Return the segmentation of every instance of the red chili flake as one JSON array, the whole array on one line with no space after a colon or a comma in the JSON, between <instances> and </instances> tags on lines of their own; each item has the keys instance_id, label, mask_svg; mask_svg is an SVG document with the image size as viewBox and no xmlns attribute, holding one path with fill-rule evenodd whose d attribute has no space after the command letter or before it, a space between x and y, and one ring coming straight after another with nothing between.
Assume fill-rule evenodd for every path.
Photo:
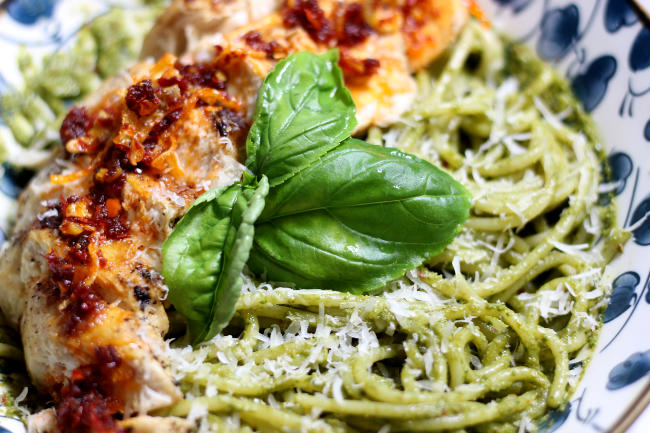
<instances>
[{"instance_id":1,"label":"red chili flake","mask_svg":"<svg viewBox=\"0 0 650 433\"><path fill-rule=\"evenodd\" d=\"M116 212L116 204L120 204L127 171L133 169L129 162L125 152L121 149L113 148L106 155L100 168L95 172L94 183L91 187L89 196L92 204L92 220L86 222L93 226L107 238L112 239L123 239L129 234L126 212L121 208Z\"/></svg>"},{"instance_id":2,"label":"red chili flake","mask_svg":"<svg viewBox=\"0 0 650 433\"><path fill-rule=\"evenodd\" d=\"M60 431L64 431L70 433L86 433L90 432L101 433L115 433L124 431L116 422L106 404L105 397L94 391L91 391L81 395L67 396L63 398L57 407L57 420Z\"/></svg>"},{"instance_id":3,"label":"red chili flake","mask_svg":"<svg viewBox=\"0 0 650 433\"><path fill-rule=\"evenodd\" d=\"M104 303L92 288L79 283L74 286L72 292L66 297L67 303L62 312L62 318L64 318L63 327L64 334L69 336L73 334L77 331L80 324L87 323L93 314L104 308Z\"/></svg>"},{"instance_id":4,"label":"red chili flake","mask_svg":"<svg viewBox=\"0 0 650 433\"><path fill-rule=\"evenodd\" d=\"M365 21L363 14L363 6L358 3L353 3L346 6L342 18L342 26L341 33L338 37L339 45L346 46L352 46L361 43L369 36L372 31L372 29L369 24Z\"/></svg>"},{"instance_id":5,"label":"red chili flake","mask_svg":"<svg viewBox=\"0 0 650 433\"><path fill-rule=\"evenodd\" d=\"M95 205L99 204L104 205L107 199L112 198L120 198L124 184L126 168L130 166L125 152L116 148L112 148L105 156L100 168L95 171L94 182L90 189L90 198Z\"/></svg>"},{"instance_id":6,"label":"red chili flake","mask_svg":"<svg viewBox=\"0 0 650 433\"><path fill-rule=\"evenodd\" d=\"M157 123L153 126L144 142L145 147L149 149L154 147L157 143L160 137L175 121L179 119L183 110L182 106L173 110L168 113Z\"/></svg>"},{"instance_id":7,"label":"red chili flake","mask_svg":"<svg viewBox=\"0 0 650 433\"><path fill-rule=\"evenodd\" d=\"M88 248L90 241L87 234L84 233L78 236L69 239L68 244L71 249L71 257L82 263L88 263L90 258L88 251Z\"/></svg>"},{"instance_id":8,"label":"red chili flake","mask_svg":"<svg viewBox=\"0 0 650 433\"><path fill-rule=\"evenodd\" d=\"M51 275L51 279L60 287L66 291L71 289L74 283L75 266L68 259L57 256L51 252L45 256L47 261L47 265Z\"/></svg>"},{"instance_id":9,"label":"red chili flake","mask_svg":"<svg viewBox=\"0 0 650 433\"><path fill-rule=\"evenodd\" d=\"M182 78L178 76L164 77L165 76L158 78L158 85L162 87L170 87L174 85L179 85L179 88L182 81Z\"/></svg>"},{"instance_id":10,"label":"red chili flake","mask_svg":"<svg viewBox=\"0 0 650 433\"><path fill-rule=\"evenodd\" d=\"M104 268L107 264L108 263L106 258L103 255L102 251L98 249L97 254L98 259L100 268Z\"/></svg>"},{"instance_id":11,"label":"red chili flake","mask_svg":"<svg viewBox=\"0 0 650 433\"><path fill-rule=\"evenodd\" d=\"M108 218L105 223L104 228L104 233L107 238L116 240L126 238L129 233L129 228L128 223L123 220L125 219L118 217L113 218Z\"/></svg>"},{"instance_id":12,"label":"red chili flake","mask_svg":"<svg viewBox=\"0 0 650 433\"><path fill-rule=\"evenodd\" d=\"M70 140L85 136L88 131L91 127L93 123L93 118L88 112L85 107L73 107L68 113L64 119L60 131L61 142L65 145Z\"/></svg>"},{"instance_id":13,"label":"red chili flake","mask_svg":"<svg viewBox=\"0 0 650 433\"><path fill-rule=\"evenodd\" d=\"M156 96L154 87L149 79L145 79L136 84L129 87L125 99L127 107L134 112L140 117L150 115L157 109L160 104L160 99Z\"/></svg>"},{"instance_id":14,"label":"red chili flake","mask_svg":"<svg viewBox=\"0 0 650 433\"><path fill-rule=\"evenodd\" d=\"M377 72L380 66L380 62L376 59L371 58L361 59L356 58L347 53L344 49L340 51L339 65L343 72L345 80L352 83L365 79Z\"/></svg>"},{"instance_id":15,"label":"red chili flake","mask_svg":"<svg viewBox=\"0 0 650 433\"><path fill-rule=\"evenodd\" d=\"M123 362L114 346L100 346L95 349L95 358L93 362L73 370L69 383L62 387L59 393L61 398L57 408L57 422L60 430L70 433L123 433L124 431L117 423L113 416L117 413L117 405L115 400L110 396L114 394L113 385L113 378Z\"/></svg>"},{"instance_id":16,"label":"red chili flake","mask_svg":"<svg viewBox=\"0 0 650 433\"><path fill-rule=\"evenodd\" d=\"M77 258L73 253L64 258L58 256L51 252L45 256L50 274L50 280L52 284L47 287L51 288L49 292L57 301L66 300L65 307L62 312L62 326L64 335L71 335L77 330L79 325L88 321L88 318L103 308L104 303L94 291L94 289L83 284L83 282L77 282L76 273L84 270L83 265L77 261ZM87 244L83 248L87 248Z\"/></svg>"},{"instance_id":17,"label":"red chili flake","mask_svg":"<svg viewBox=\"0 0 650 433\"><path fill-rule=\"evenodd\" d=\"M219 90L225 90L226 86L224 76L214 64L199 63L195 64L183 65L177 62L174 67L178 70L182 77L179 82L175 82L172 84L178 84L182 91L184 91L191 85L212 88Z\"/></svg>"},{"instance_id":18,"label":"red chili flake","mask_svg":"<svg viewBox=\"0 0 650 433\"><path fill-rule=\"evenodd\" d=\"M288 28L301 27L307 32L314 41L321 43L326 43L330 41L334 38L334 33L332 25L318 4L317 0L295 0L294 6L289 7L287 2L282 12L284 26Z\"/></svg>"},{"instance_id":19,"label":"red chili flake","mask_svg":"<svg viewBox=\"0 0 650 433\"><path fill-rule=\"evenodd\" d=\"M273 59L275 51L279 48L279 44L275 41L267 42L264 41L261 34L256 31L248 31L243 37L246 44L255 50L260 51L265 53L268 59Z\"/></svg>"}]
</instances>

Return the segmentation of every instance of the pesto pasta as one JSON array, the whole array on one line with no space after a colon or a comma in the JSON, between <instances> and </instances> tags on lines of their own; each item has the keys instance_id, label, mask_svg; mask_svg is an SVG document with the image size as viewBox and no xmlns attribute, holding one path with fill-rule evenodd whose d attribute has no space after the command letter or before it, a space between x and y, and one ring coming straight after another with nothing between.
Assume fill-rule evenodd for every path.
<instances>
[{"instance_id":1,"label":"pesto pasta","mask_svg":"<svg viewBox=\"0 0 650 433\"><path fill-rule=\"evenodd\" d=\"M538 419L566 403L594 349L609 290L603 270L629 235L616 227L613 208L599 205L600 163L600 150L592 123L575 100L565 79L522 47L500 38L493 32L471 22L447 57L417 76L419 98L409 113L397 124L387 128L371 127L366 136L368 142L409 152L443 167L473 194L471 214L462 232L442 253L376 293L359 295L330 291L279 287L260 281L246 272L234 319L220 335L195 348L172 342L168 353L186 399L158 414L180 416L197 423L198 431L395 432L405 431L508 432L533 430Z\"/></svg>"}]
</instances>

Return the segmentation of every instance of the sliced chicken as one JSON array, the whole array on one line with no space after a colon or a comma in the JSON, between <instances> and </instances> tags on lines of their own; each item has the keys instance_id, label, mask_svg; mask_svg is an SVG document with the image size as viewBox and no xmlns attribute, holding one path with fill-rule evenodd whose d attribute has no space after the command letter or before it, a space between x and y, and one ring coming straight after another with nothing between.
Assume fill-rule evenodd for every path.
<instances>
[{"instance_id":1,"label":"sliced chicken","mask_svg":"<svg viewBox=\"0 0 650 433\"><path fill-rule=\"evenodd\" d=\"M188 51L200 39L206 34L213 34L217 32L229 32L272 13L280 6L281 0L239 0L235 1L223 0L180 0L172 3L164 12L158 20L156 25L145 38L142 50L144 57L159 58L168 53L179 55Z\"/></svg>"},{"instance_id":2,"label":"sliced chicken","mask_svg":"<svg viewBox=\"0 0 650 433\"><path fill-rule=\"evenodd\" d=\"M337 46L341 54L340 65L344 71L347 86L350 90L357 106L358 133L371 125L383 126L397 121L412 103L415 97L416 85L412 73L427 66L453 42L468 18L467 0L286 0L281 4L276 0L264 0L257 2L252 10L276 11L247 25L228 31L203 24L223 19L219 11L230 3L224 0L175 0L153 28L152 35L165 33L165 40L174 40L168 44L174 54L181 55L185 49L194 56L217 45L233 51L237 49L258 51L259 63L267 63L258 67L259 74L264 75L273 65L274 61L292 53L305 50L320 53ZM143 47L142 56L153 56L160 52L151 41ZM184 24L169 28L170 21Z\"/></svg>"},{"instance_id":3,"label":"sliced chicken","mask_svg":"<svg viewBox=\"0 0 650 433\"><path fill-rule=\"evenodd\" d=\"M0 295L0 306L10 322L21 331L28 370L36 386L55 397L56 410L40 415L33 422L52 432L55 419L57 428L65 432L156 431L173 431L178 421L162 422L142 415L177 401L181 396L167 368L163 338L169 328L165 311L166 286L161 276L161 245L192 202L210 188L231 184L242 176L245 142L260 84L279 59L303 49L319 53L338 46L346 82L355 100L360 128L397 119L411 103L416 86L410 74L440 53L455 36L467 14L463 0L409 0L408 7L400 2L341 2L305 0L285 4L278 10L234 30L232 19L219 19L219 8L242 7L242 2L175 2L161 20L161 24L181 13L188 24L199 23L194 32L204 38L179 59L168 53L154 63L147 60L108 82L82 106L69 111L61 130L62 148L53 162L36 177L22 195L15 235L0 259L0 274L6 276ZM407 24L418 7L417 20L427 38L414 41ZM164 44L173 50L188 42L180 33ZM209 16L195 17L202 5L216 8L202 11ZM169 35L181 31L172 25ZM160 26L151 35L162 34Z\"/></svg>"},{"instance_id":4,"label":"sliced chicken","mask_svg":"<svg viewBox=\"0 0 650 433\"><path fill-rule=\"evenodd\" d=\"M13 325L20 329L29 373L38 388L53 395L58 402L56 412L59 427L65 432L120 431L113 414L143 414L177 401L181 395L166 366L164 336L169 326L163 303L167 290L160 274L160 247L190 203L209 188L233 183L242 174L239 149L247 134L247 110L242 102L228 95L224 82L215 77L216 64L174 66L175 58L168 56L156 63L142 63L119 81L122 85L105 87L101 95L90 99L95 104L73 109L66 118L60 134L66 150L35 178L21 197L17 230L0 261L0 273L9 276L0 292L0 305ZM135 432L146 420L132 426ZM224 67L223 73L236 73Z\"/></svg>"},{"instance_id":5,"label":"sliced chicken","mask_svg":"<svg viewBox=\"0 0 650 433\"><path fill-rule=\"evenodd\" d=\"M231 31L255 21L274 12L281 13L296 6L311 10L315 4L330 16L335 4L339 12L347 5L358 2L362 7L364 21L375 31L382 34L401 32L404 36L407 46L409 62L414 70L425 67L441 53L455 38L467 19L468 7L472 0L369 0L364 2L324 0L250 0L244 1L218 0L174 0L161 16L145 40L142 51L142 57L159 57L166 53L177 55L192 51L204 38ZM358 23L348 21L348 29L358 31Z\"/></svg>"}]
</instances>

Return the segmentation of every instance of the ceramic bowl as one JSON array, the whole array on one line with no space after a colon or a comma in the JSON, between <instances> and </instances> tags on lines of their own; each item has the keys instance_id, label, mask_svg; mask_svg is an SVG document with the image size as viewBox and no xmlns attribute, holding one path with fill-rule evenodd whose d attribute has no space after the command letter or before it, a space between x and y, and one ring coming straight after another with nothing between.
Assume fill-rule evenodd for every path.
<instances>
[{"instance_id":1,"label":"ceramic bowl","mask_svg":"<svg viewBox=\"0 0 650 433\"><path fill-rule=\"evenodd\" d=\"M650 397L650 224L650 179L650 26L643 19L640 10L634 8L629 0L479 0L480 4L496 28L534 48L539 55L564 73L584 106L594 117L609 155L619 213L619 224L633 234L622 255L611 264L608 271L613 278L613 292L606 312L597 350L587 368L581 384L564 410L553 412L549 420L540 427L542 432L590 432L623 431L645 407ZM0 51L4 60L0 63L0 93L19 81L15 63L19 44L25 44L33 52L39 54L56 50L73 38L84 21L90 20L117 3L127 6L129 2L93 1L83 14L62 13L68 3L79 3L79 0L9 0L0 6L7 11L0 16ZM15 200L29 177L4 165L0 170L0 243L5 240L9 217L14 210ZM0 418L0 432L23 433L22 424L9 418Z\"/></svg>"}]
</instances>

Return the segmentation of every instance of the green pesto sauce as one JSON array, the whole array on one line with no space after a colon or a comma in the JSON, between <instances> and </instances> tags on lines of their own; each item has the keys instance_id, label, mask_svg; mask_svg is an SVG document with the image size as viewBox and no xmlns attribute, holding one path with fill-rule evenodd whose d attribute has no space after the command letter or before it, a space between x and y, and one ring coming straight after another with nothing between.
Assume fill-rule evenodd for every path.
<instances>
[{"instance_id":1,"label":"green pesto sauce","mask_svg":"<svg viewBox=\"0 0 650 433\"><path fill-rule=\"evenodd\" d=\"M512 76L516 77L524 89L532 84L546 73L550 82L549 90L540 95L543 102L552 112L559 113L569 109L570 115L563 120L566 125L585 134L588 142L593 143L602 168L601 182L607 182L611 177L611 169L608 163L606 150L593 120L583 107L574 94L569 81L559 76L559 72L552 68L548 68L545 62L535 54L530 47L510 41L505 44L505 66L502 72L502 79L506 79ZM603 235L615 238L619 243L624 243L627 239L620 229L616 231L617 223L616 201L613 192L609 194L609 203L601 208L601 214L604 224Z\"/></svg>"}]
</instances>

